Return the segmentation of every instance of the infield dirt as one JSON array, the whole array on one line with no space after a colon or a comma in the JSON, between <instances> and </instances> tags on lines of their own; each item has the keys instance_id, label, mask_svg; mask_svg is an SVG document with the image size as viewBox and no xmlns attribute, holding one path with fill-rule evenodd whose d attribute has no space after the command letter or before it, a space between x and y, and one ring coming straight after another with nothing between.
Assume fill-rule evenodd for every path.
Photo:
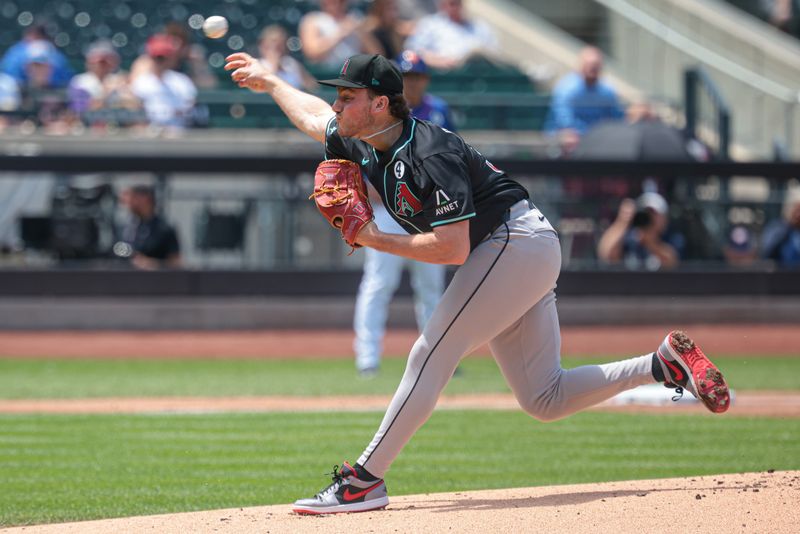
<instances>
[{"instance_id":1,"label":"infield dirt","mask_svg":"<svg viewBox=\"0 0 800 534\"><path fill-rule=\"evenodd\" d=\"M84 414L189 413L354 411L384 411L392 398L384 395L355 395L351 396L308 397L279 396L263 397L168 397L61 399L14 399L0 400L0 413L13 414ZM756 416L794 418L800 417L800 393L783 391L768 392L758 391L748 391L737 394L730 410L725 416ZM464 409L519 410L519 405L513 395L500 393L443 395L437 404L437 409ZM619 404L608 402L589 409L593 410L661 414L692 414L713 417L700 403L664 405L639 403Z\"/></svg>"},{"instance_id":2,"label":"infield dirt","mask_svg":"<svg viewBox=\"0 0 800 534\"><path fill-rule=\"evenodd\" d=\"M93 534L110 532L207 533L329 533L333 532L384 533L452 532L469 533L613 532L617 534L722 532L729 533L795 533L800 522L800 471L722 475L699 477L447 493L393 497L387 510L357 514L318 516L299 516L291 512L290 505L281 505L114 519L76 523L12 528L0 532L22 534Z\"/></svg>"}]
</instances>

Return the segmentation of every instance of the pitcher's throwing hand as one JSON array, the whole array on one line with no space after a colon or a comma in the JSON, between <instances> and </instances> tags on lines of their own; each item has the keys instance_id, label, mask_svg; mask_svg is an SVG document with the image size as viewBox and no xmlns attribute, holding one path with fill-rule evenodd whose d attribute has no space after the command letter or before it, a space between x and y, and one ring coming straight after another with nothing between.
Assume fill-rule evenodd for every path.
<instances>
[{"instance_id":1,"label":"pitcher's throwing hand","mask_svg":"<svg viewBox=\"0 0 800 534\"><path fill-rule=\"evenodd\" d=\"M232 80L237 83L240 87L249 89L255 92L267 92L268 88L268 82L267 78L272 74L259 60L246 53L234 53L226 58L226 63L224 67L225 71L232 71L231 76Z\"/></svg>"}]
</instances>

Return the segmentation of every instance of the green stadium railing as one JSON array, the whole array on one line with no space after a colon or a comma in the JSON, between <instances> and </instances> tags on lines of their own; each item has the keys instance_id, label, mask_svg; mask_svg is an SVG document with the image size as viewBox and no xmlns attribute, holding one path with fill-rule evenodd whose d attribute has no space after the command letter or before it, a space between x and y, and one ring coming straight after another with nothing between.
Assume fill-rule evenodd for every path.
<instances>
[{"instance_id":1,"label":"green stadium railing","mask_svg":"<svg viewBox=\"0 0 800 534\"><path fill-rule=\"evenodd\" d=\"M550 97L546 94L523 94L498 92L479 94L455 92L436 94L449 104L454 115L457 128L461 130L541 130L548 110ZM198 103L207 107L209 112L209 126L223 128L283 128L292 126L275 102L267 96L244 91L218 90L204 90L199 93ZM319 94L322 98L332 102L335 97L334 93L328 91Z\"/></svg>"}]
</instances>

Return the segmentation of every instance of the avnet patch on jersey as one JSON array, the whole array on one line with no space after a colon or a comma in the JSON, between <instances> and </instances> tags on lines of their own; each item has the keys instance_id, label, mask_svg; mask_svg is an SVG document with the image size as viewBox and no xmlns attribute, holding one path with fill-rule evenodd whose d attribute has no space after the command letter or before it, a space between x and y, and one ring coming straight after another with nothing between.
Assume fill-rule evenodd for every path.
<instances>
[{"instance_id":1,"label":"avnet patch on jersey","mask_svg":"<svg viewBox=\"0 0 800 534\"><path fill-rule=\"evenodd\" d=\"M451 213L456 213L459 209L459 200L452 200L445 191L439 189L435 191L436 203L435 214L437 217Z\"/></svg>"}]
</instances>

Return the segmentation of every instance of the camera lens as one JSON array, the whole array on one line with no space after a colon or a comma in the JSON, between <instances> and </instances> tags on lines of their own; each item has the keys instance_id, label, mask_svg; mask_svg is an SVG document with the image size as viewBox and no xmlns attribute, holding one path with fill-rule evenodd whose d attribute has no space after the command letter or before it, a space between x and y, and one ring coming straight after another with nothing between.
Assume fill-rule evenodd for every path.
<instances>
[{"instance_id":1,"label":"camera lens","mask_svg":"<svg viewBox=\"0 0 800 534\"><path fill-rule=\"evenodd\" d=\"M636 211L632 220L631 225L636 228L646 227L650 225L652 220L652 215L648 209L642 209Z\"/></svg>"}]
</instances>

